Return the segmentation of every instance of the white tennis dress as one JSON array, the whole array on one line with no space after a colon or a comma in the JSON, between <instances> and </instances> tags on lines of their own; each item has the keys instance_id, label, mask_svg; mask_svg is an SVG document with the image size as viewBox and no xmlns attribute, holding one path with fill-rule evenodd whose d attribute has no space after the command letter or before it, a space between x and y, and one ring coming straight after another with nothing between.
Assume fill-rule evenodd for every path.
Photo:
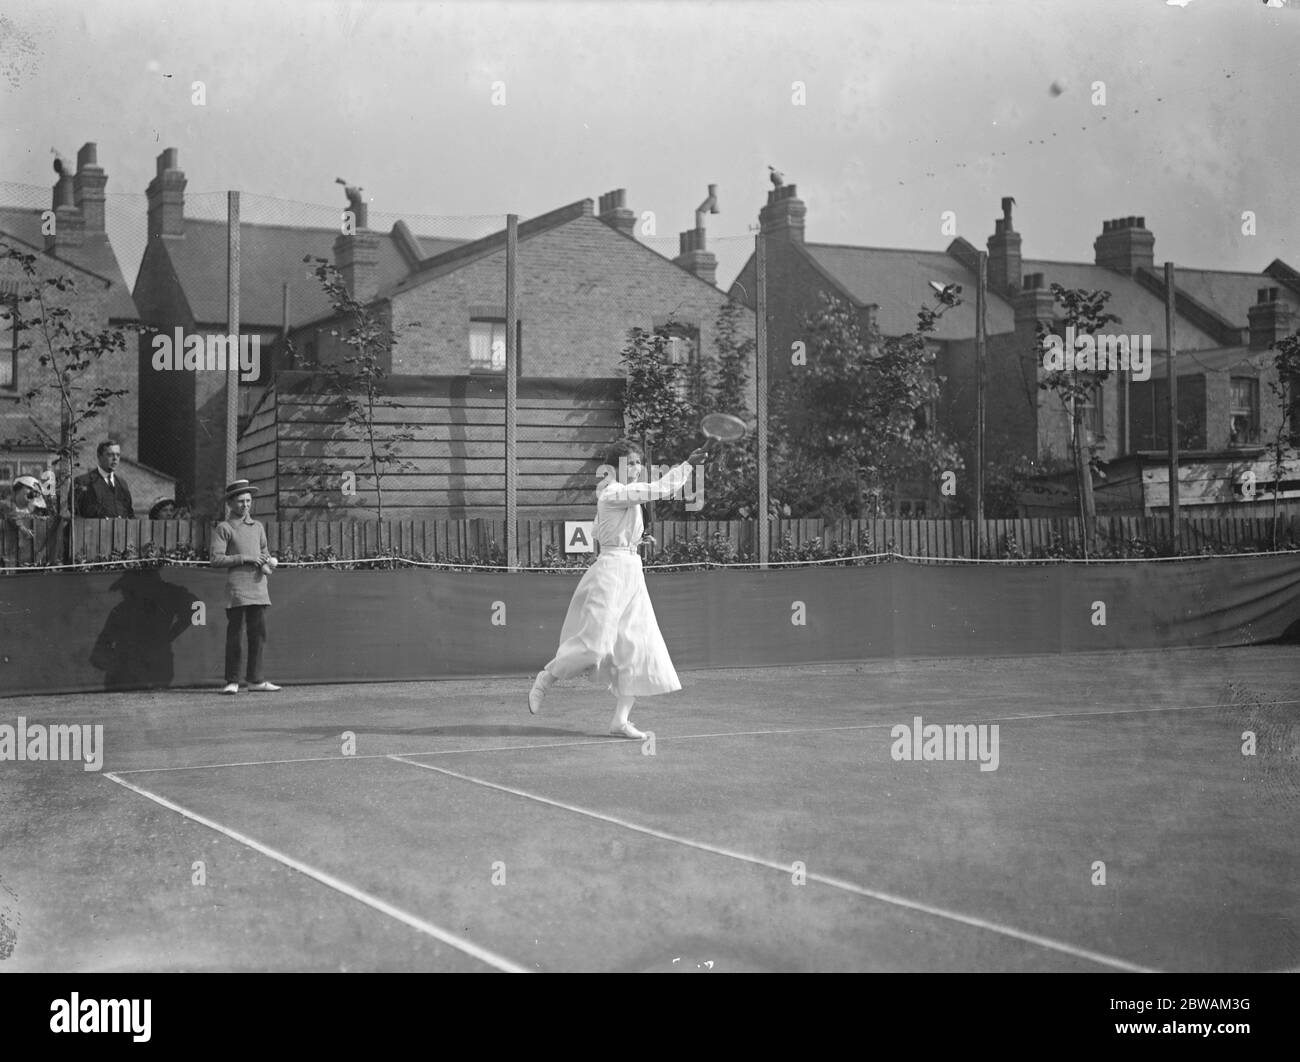
<instances>
[{"instance_id":1,"label":"white tennis dress","mask_svg":"<svg viewBox=\"0 0 1300 1062\"><path fill-rule=\"evenodd\" d=\"M580 580L567 611L556 656L545 668L559 679L569 679L591 669L591 679L618 697L646 696L680 690L681 685L658 626L647 589L638 548L644 526L640 504L666 498L689 482L693 466L683 462L654 482L619 483L613 476L597 488L597 510L594 532L601 553Z\"/></svg>"}]
</instances>

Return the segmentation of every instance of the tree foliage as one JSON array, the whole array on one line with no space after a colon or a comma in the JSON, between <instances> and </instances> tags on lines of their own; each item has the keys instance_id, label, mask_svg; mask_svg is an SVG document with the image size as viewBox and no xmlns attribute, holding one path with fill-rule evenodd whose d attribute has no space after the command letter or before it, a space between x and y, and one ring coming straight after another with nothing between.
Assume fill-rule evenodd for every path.
<instances>
[{"instance_id":1,"label":"tree foliage","mask_svg":"<svg viewBox=\"0 0 1300 1062\"><path fill-rule=\"evenodd\" d=\"M307 256L304 261L315 266L313 271L342 325L330 331L347 349L340 362L330 364L326 371L327 388L343 409L342 425L366 446L369 455L368 470L374 478L378 519L383 519L384 474L413 470L416 466L401 456L402 445L414 440L416 424L380 419L381 410L402 408L400 403L385 394L386 363L390 363L395 335L384 316L373 307L354 298L337 267L328 259ZM332 478L347 470L334 466L317 471L318 480L327 476ZM351 471L365 473L368 463L363 462Z\"/></svg>"},{"instance_id":2,"label":"tree foliage","mask_svg":"<svg viewBox=\"0 0 1300 1062\"><path fill-rule=\"evenodd\" d=\"M1092 540L1096 517L1091 478L1097 450L1087 438L1084 422L1087 406L1093 403L1111 374L1110 368L1097 362L1092 369L1080 369L1068 364L1062 369L1044 371L1039 380L1039 389L1052 391L1059 399L1071 425L1071 452L1074 459L1077 487L1085 528L1085 542ZM1093 336L1109 324L1121 322L1119 317L1104 309L1112 293L1105 290L1068 289L1054 282L1050 287L1056 304L1064 311L1060 324L1066 335ZM1040 365L1052 332L1040 320L1036 327L1035 355ZM1065 355L1070 358L1074 352L1067 349Z\"/></svg>"},{"instance_id":3,"label":"tree foliage","mask_svg":"<svg viewBox=\"0 0 1300 1062\"><path fill-rule=\"evenodd\" d=\"M89 425L107 411L115 400L130 391L91 382L95 367L106 357L127 355L127 333L119 328L85 329L76 323L74 308L76 292L75 278L65 275L41 278L37 266L38 256L5 245L3 259L17 266L25 281L11 308L0 309L0 320L16 334L15 353L21 364L23 352L34 349L39 372L20 397L29 421L27 431L5 441L6 447L44 449L56 458L56 493L62 513L73 513L72 477L88 438Z\"/></svg>"},{"instance_id":4,"label":"tree foliage","mask_svg":"<svg viewBox=\"0 0 1300 1062\"><path fill-rule=\"evenodd\" d=\"M936 296L936 306L920 308L915 331L900 337L883 337L874 322L863 324L857 310L843 301L823 293L819 310L805 317L803 335L808 364L796 367L772 390L775 496L783 514L798 517L850 518L884 515L891 512L902 484L920 478L932 483L938 470L959 469L962 463L956 446L934 423L928 411L939 398L942 381L936 376L929 340L943 314L961 303L959 287L949 286Z\"/></svg>"}]
</instances>

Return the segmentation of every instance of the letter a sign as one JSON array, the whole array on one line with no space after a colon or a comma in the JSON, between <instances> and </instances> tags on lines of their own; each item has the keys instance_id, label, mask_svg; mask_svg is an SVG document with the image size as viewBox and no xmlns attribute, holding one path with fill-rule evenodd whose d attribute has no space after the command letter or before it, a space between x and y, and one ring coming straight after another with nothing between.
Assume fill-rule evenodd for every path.
<instances>
[{"instance_id":1,"label":"letter a sign","mask_svg":"<svg viewBox=\"0 0 1300 1062\"><path fill-rule=\"evenodd\" d=\"M592 553L594 549L594 521L565 521L565 554L578 553Z\"/></svg>"}]
</instances>

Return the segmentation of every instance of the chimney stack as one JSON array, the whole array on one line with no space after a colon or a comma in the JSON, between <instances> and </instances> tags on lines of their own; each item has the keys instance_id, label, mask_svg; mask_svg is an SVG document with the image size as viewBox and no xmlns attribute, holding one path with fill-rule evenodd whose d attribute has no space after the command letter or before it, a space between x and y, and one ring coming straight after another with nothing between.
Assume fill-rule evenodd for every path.
<instances>
[{"instance_id":1,"label":"chimney stack","mask_svg":"<svg viewBox=\"0 0 1300 1062\"><path fill-rule=\"evenodd\" d=\"M1280 289L1276 287L1258 289L1256 304L1248 309L1249 331L1249 347L1253 350L1266 350L1275 342L1291 334L1296 328L1296 313L1289 305L1280 300Z\"/></svg>"},{"instance_id":2,"label":"chimney stack","mask_svg":"<svg viewBox=\"0 0 1300 1062\"><path fill-rule=\"evenodd\" d=\"M52 208L55 214L54 231L45 236L45 252L58 255L62 250L82 245L85 223L83 214L76 204L74 175L70 167L61 156L57 156L53 167L59 175L52 193Z\"/></svg>"},{"instance_id":3,"label":"chimney stack","mask_svg":"<svg viewBox=\"0 0 1300 1062\"><path fill-rule=\"evenodd\" d=\"M693 230L684 231L680 235L680 254L672 261L711 285L716 285L717 258L714 254L706 250L705 228L700 227Z\"/></svg>"},{"instance_id":4,"label":"chimney stack","mask_svg":"<svg viewBox=\"0 0 1300 1062\"><path fill-rule=\"evenodd\" d=\"M803 244L806 206L797 196L795 184L781 184L769 191L766 205L761 209L759 217L762 234L766 237L784 239Z\"/></svg>"},{"instance_id":5,"label":"chimney stack","mask_svg":"<svg viewBox=\"0 0 1300 1062\"><path fill-rule=\"evenodd\" d=\"M1132 276L1139 268L1154 269L1154 236L1145 226L1145 218L1131 216L1104 222L1102 234L1094 240L1095 264Z\"/></svg>"},{"instance_id":6,"label":"chimney stack","mask_svg":"<svg viewBox=\"0 0 1300 1062\"><path fill-rule=\"evenodd\" d=\"M179 169L177 148L167 148L157 158L156 175L147 188L148 212L148 235L150 239L160 235L177 236L184 235L184 191L187 182L184 173Z\"/></svg>"},{"instance_id":7,"label":"chimney stack","mask_svg":"<svg viewBox=\"0 0 1300 1062\"><path fill-rule=\"evenodd\" d=\"M1044 274L1033 273L1025 276L1019 290L1010 294L1009 299L1013 308L1016 333L1031 341L1036 334L1036 325L1041 324L1050 331L1055 321L1056 303L1051 290L1045 285Z\"/></svg>"},{"instance_id":8,"label":"chimney stack","mask_svg":"<svg viewBox=\"0 0 1300 1062\"><path fill-rule=\"evenodd\" d=\"M995 221L995 233L988 238L988 283L989 289L1003 295L1016 295L1022 288L1022 264L1021 237L1014 229L1012 219L1012 207L1015 202L1014 197L1004 197L1001 202L1004 217Z\"/></svg>"},{"instance_id":9,"label":"chimney stack","mask_svg":"<svg viewBox=\"0 0 1300 1062\"><path fill-rule=\"evenodd\" d=\"M634 211L626 207L626 189L617 189L601 196L599 202L599 219L625 235L633 238L636 219Z\"/></svg>"},{"instance_id":10,"label":"chimney stack","mask_svg":"<svg viewBox=\"0 0 1300 1062\"><path fill-rule=\"evenodd\" d=\"M367 228L368 212L359 187L351 187L339 180L343 184L356 225L355 234L337 236L333 245L335 264L353 298L361 302L366 302L378 293L379 286L378 264L379 258L379 237Z\"/></svg>"},{"instance_id":11,"label":"chimney stack","mask_svg":"<svg viewBox=\"0 0 1300 1062\"><path fill-rule=\"evenodd\" d=\"M82 211L86 233L105 233L105 191L107 176L97 162L97 144L88 141L79 151L77 157L77 169L73 182L75 204Z\"/></svg>"}]
</instances>

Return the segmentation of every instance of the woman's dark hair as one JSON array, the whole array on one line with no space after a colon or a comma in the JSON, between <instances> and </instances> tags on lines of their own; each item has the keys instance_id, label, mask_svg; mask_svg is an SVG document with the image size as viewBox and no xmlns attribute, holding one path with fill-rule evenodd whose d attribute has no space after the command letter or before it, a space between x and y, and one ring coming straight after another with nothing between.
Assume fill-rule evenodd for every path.
<instances>
[{"instance_id":1,"label":"woman's dark hair","mask_svg":"<svg viewBox=\"0 0 1300 1062\"><path fill-rule=\"evenodd\" d=\"M614 467L619 467L620 459L635 453L644 461L644 453L640 445L634 441L626 438L613 443L607 450L605 456L605 463Z\"/></svg>"}]
</instances>

